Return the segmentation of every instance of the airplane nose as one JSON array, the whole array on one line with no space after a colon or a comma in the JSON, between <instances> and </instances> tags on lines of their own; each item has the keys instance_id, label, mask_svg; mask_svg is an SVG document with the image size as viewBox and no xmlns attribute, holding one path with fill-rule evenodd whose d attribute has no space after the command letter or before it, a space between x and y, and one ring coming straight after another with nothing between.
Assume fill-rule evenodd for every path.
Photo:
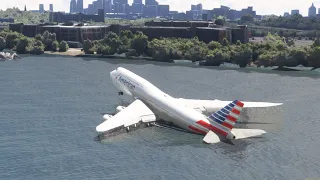
<instances>
[{"instance_id":1,"label":"airplane nose","mask_svg":"<svg viewBox=\"0 0 320 180\"><path fill-rule=\"evenodd\" d=\"M115 79L116 78L118 73L116 72L118 71L114 70L110 72L110 77L111 79Z\"/></svg>"}]
</instances>

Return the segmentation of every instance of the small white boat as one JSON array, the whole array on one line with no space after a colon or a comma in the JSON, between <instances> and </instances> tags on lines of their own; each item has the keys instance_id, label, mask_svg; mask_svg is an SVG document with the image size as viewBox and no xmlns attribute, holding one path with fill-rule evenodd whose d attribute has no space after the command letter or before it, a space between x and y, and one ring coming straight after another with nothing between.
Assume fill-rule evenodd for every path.
<instances>
[{"instance_id":1,"label":"small white boat","mask_svg":"<svg viewBox=\"0 0 320 180\"><path fill-rule=\"evenodd\" d=\"M16 54L17 53L12 53L12 54L8 52L0 52L0 59L1 61L10 60L20 59L21 57Z\"/></svg>"}]
</instances>

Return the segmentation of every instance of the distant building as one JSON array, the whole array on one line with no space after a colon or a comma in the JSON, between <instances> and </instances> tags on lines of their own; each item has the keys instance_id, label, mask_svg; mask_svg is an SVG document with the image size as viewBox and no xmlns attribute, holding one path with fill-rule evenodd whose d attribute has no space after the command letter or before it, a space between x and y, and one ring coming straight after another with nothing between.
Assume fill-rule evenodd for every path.
<instances>
[{"instance_id":1,"label":"distant building","mask_svg":"<svg viewBox=\"0 0 320 180\"><path fill-rule=\"evenodd\" d=\"M50 4L49 7L50 11L53 12L53 4Z\"/></svg>"},{"instance_id":2,"label":"distant building","mask_svg":"<svg viewBox=\"0 0 320 180\"><path fill-rule=\"evenodd\" d=\"M111 13L112 11L112 0L106 0L104 1L105 3L104 7L105 13Z\"/></svg>"},{"instance_id":3,"label":"distant building","mask_svg":"<svg viewBox=\"0 0 320 180\"><path fill-rule=\"evenodd\" d=\"M152 18L157 17L158 13L158 6L156 5L146 5L144 6L143 15L148 18Z\"/></svg>"},{"instance_id":4,"label":"distant building","mask_svg":"<svg viewBox=\"0 0 320 180\"><path fill-rule=\"evenodd\" d=\"M124 13L128 12L128 0L113 0L114 10L115 13Z\"/></svg>"},{"instance_id":5,"label":"distant building","mask_svg":"<svg viewBox=\"0 0 320 180\"><path fill-rule=\"evenodd\" d=\"M84 13L83 12L83 0L77 0L77 11L76 12ZM104 6L99 7L101 8Z\"/></svg>"},{"instance_id":6,"label":"distant building","mask_svg":"<svg viewBox=\"0 0 320 180\"><path fill-rule=\"evenodd\" d=\"M312 6L309 8L308 15L310 17L315 17L317 13L316 12L316 8L312 2Z\"/></svg>"},{"instance_id":7,"label":"distant building","mask_svg":"<svg viewBox=\"0 0 320 180\"><path fill-rule=\"evenodd\" d=\"M201 3L196 5L191 5L191 10L186 12L186 15L189 20L202 20L202 13L203 15L202 9L202 5Z\"/></svg>"},{"instance_id":8,"label":"distant building","mask_svg":"<svg viewBox=\"0 0 320 180\"><path fill-rule=\"evenodd\" d=\"M74 21L75 22L82 22L89 21L100 22L104 22L105 15L104 10L105 9L99 9L98 11L98 15L92 15L80 13L66 14L68 13L58 12L50 12L49 17L49 22L55 22L62 23Z\"/></svg>"},{"instance_id":9,"label":"distant building","mask_svg":"<svg viewBox=\"0 0 320 180\"><path fill-rule=\"evenodd\" d=\"M285 12L284 15L284 17L287 17L291 15L287 12Z\"/></svg>"},{"instance_id":10,"label":"distant building","mask_svg":"<svg viewBox=\"0 0 320 180\"><path fill-rule=\"evenodd\" d=\"M10 23L14 23L14 19L12 18L0 18L0 23L6 22Z\"/></svg>"},{"instance_id":11,"label":"distant building","mask_svg":"<svg viewBox=\"0 0 320 180\"><path fill-rule=\"evenodd\" d=\"M39 11L40 13L44 13L44 5L43 4L39 4Z\"/></svg>"},{"instance_id":12,"label":"distant building","mask_svg":"<svg viewBox=\"0 0 320 180\"><path fill-rule=\"evenodd\" d=\"M240 11L232 9L226 6L220 6L220 8L215 8L212 10L202 10L202 14L207 14L207 18L208 20L212 20L214 15L215 16L217 17L219 16L223 16L230 20L235 20L239 19L244 15L245 15L249 14L255 18L257 18L257 16L256 11L254 11L252 6L250 6L247 8Z\"/></svg>"},{"instance_id":13,"label":"distant building","mask_svg":"<svg viewBox=\"0 0 320 180\"><path fill-rule=\"evenodd\" d=\"M157 9L158 13L158 16L163 17L168 17L169 15L170 8L169 10L170 6L168 5L158 5L158 11Z\"/></svg>"},{"instance_id":14,"label":"distant building","mask_svg":"<svg viewBox=\"0 0 320 180\"><path fill-rule=\"evenodd\" d=\"M76 0L71 0L70 3L70 13L75 13L77 10L77 4Z\"/></svg>"},{"instance_id":15,"label":"distant building","mask_svg":"<svg viewBox=\"0 0 320 180\"><path fill-rule=\"evenodd\" d=\"M134 0L133 3L142 4L142 0Z\"/></svg>"},{"instance_id":16,"label":"distant building","mask_svg":"<svg viewBox=\"0 0 320 180\"><path fill-rule=\"evenodd\" d=\"M141 3L133 3L132 6L131 12L133 13L137 13L142 14L143 12L144 5Z\"/></svg>"},{"instance_id":17,"label":"distant building","mask_svg":"<svg viewBox=\"0 0 320 180\"><path fill-rule=\"evenodd\" d=\"M155 0L145 0L145 5L150 6L155 5L159 5L159 3Z\"/></svg>"},{"instance_id":18,"label":"distant building","mask_svg":"<svg viewBox=\"0 0 320 180\"><path fill-rule=\"evenodd\" d=\"M103 38L107 32L109 32L111 28L110 27L112 26L76 26L72 25L72 26L50 25L25 25L21 23L22 24L10 24L9 27L10 30L18 32L23 34L28 37L34 37L38 34L42 34L46 31L49 31L51 33L55 33L58 41L62 41L62 40L66 41L70 44L70 41L83 43L82 42L85 40L98 40L103 39Z\"/></svg>"},{"instance_id":19,"label":"distant building","mask_svg":"<svg viewBox=\"0 0 320 180\"><path fill-rule=\"evenodd\" d=\"M300 15L299 10L292 10L291 13L291 15L299 15L299 13Z\"/></svg>"}]
</instances>

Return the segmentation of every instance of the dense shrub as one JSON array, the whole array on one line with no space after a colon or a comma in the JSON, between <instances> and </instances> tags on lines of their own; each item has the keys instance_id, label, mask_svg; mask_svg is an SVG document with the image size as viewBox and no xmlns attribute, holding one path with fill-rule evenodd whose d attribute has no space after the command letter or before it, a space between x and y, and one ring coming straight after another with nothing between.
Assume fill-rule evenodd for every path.
<instances>
[{"instance_id":1,"label":"dense shrub","mask_svg":"<svg viewBox=\"0 0 320 180\"><path fill-rule=\"evenodd\" d=\"M59 50L60 52L64 52L68 51L69 47L66 41L62 41L59 46Z\"/></svg>"}]
</instances>

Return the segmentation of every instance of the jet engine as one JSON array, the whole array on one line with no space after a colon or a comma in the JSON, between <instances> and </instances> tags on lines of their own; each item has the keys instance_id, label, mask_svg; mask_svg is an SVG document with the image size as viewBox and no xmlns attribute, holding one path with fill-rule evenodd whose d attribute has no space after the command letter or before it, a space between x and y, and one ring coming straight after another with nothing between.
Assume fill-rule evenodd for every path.
<instances>
[{"instance_id":1,"label":"jet engine","mask_svg":"<svg viewBox=\"0 0 320 180\"><path fill-rule=\"evenodd\" d=\"M105 114L103 117L104 120L107 120L111 118L112 116L113 115Z\"/></svg>"},{"instance_id":2,"label":"jet engine","mask_svg":"<svg viewBox=\"0 0 320 180\"><path fill-rule=\"evenodd\" d=\"M226 137L227 139L232 140L236 138L232 133L229 133Z\"/></svg>"},{"instance_id":3,"label":"jet engine","mask_svg":"<svg viewBox=\"0 0 320 180\"><path fill-rule=\"evenodd\" d=\"M118 113L126 108L123 106L118 106L116 109L116 113Z\"/></svg>"}]
</instances>

